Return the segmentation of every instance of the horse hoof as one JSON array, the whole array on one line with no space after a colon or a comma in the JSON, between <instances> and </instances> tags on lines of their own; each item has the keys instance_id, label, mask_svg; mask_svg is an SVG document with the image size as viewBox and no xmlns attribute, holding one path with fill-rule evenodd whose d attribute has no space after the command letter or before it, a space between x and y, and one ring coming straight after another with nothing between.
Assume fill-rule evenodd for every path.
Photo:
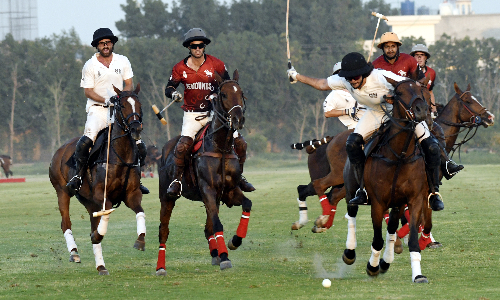
<instances>
[{"instance_id":1,"label":"horse hoof","mask_svg":"<svg viewBox=\"0 0 500 300\"><path fill-rule=\"evenodd\" d=\"M221 261L220 264L220 270L229 269L227 268L232 268L232 264L230 260L225 260L227 261Z\"/></svg>"},{"instance_id":2,"label":"horse hoof","mask_svg":"<svg viewBox=\"0 0 500 300\"><path fill-rule=\"evenodd\" d=\"M291 230L297 230L302 228L303 226L304 228L304 225L299 223L299 221L297 221L293 223L291 227Z\"/></svg>"},{"instance_id":3,"label":"horse hoof","mask_svg":"<svg viewBox=\"0 0 500 300\"><path fill-rule=\"evenodd\" d=\"M218 256L214 256L216 257L212 257L212 262L210 263L214 266L215 265L220 265L221 263L220 257Z\"/></svg>"},{"instance_id":4,"label":"horse hoof","mask_svg":"<svg viewBox=\"0 0 500 300\"><path fill-rule=\"evenodd\" d=\"M80 257L77 251L71 251L69 261L72 262L79 263L81 262Z\"/></svg>"},{"instance_id":5,"label":"horse hoof","mask_svg":"<svg viewBox=\"0 0 500 300\"><path fill-rule=\"evenodd\" d=\"M352 265L355 261L356 259L356 255L355 250L353 250L345 249L342 257L343 261L348 265Z\"/></svg>"},{"instance_id":6,"label":"horse hoof","mask_svg":"<svg viewBox=\"0 0 500 300\"><path fill-rule=\"evenodd\" d=\"M99 275L109 275L109 273L107 269L103 266L99 266L97 269L99 273Z\"/></svg>"},{"instance_id":7,"label":"horse hoof","mask_svg":"<svg viewBox=\"0 0 500 300\"><path fill-rule=\"evenodd\" d=\"M318 216L314 223L316 227L325 227L326 223L327 223L330 216L328 215L321 215L319 216Z\"/></svg>"},{"instance_id":8,"label":"horse hoof","mask_svg":"<svg viewBox=\"0 0 500 300\"><path fill-rule=\"evenodd\" d=\"M166 276L167 274L166 270L162 268L158 269L156 272L156 276Z\"/></svg>"},{"instance_id":9,"label":"horse hoof","mask_svg":"<svg viewBox=\"0 0 500 300\"><path fill-rule=\"evenodd\" d=\"M429 283L428 279L424 276L423 275L419 275L415 277L414 282L415 283Z\"/></svg>"},{"instance_id":10,"label":"horse hoof","mask_svg":"<svg viewBox=\"0 0 500 300\"><path fill-rule=\"evenodd\" d=\"M231 250L235 250L239 248L237 247L233 244L233 238L231 238L228 242L228 248Z\"/></svg>"},{"instance_id":11,"label":"horse hoof","mask_svg":"<svg viewBox=\"0 0 500 300\"><path fill-rule=\"evenodd\" d=\"M398 236L397 238L394 245L394 252L397 254L401 254L403 251L403 247L401 239Z\"/></svg>"},{"instance_id":12,"label":"horse hoof","mask_svg":"<svg viewBox=\"0 0 500 300\"><path fill-rule=\"evenodd\" d=\"M431 249L435 249L443 246L442 245L442 244L438 242L433 242L429 243L426 247Z\"/></svg>"},{"instance_id":13,"label":"horse hoof","mask_svg":"<svg viewBox=\"0 0 500 300\"><path fill-rule=\"evenodd\" d=\"M378 275L380 270L379 266L374 267L370 265L369 261L367 264L366 271L369 276L376 276Z\"/></svg>"},{"instance_id":14,"label":"horse hoof","mask_svg":"<svg viewBox=\"0 0 500 300\"><path fill-rule=\"evenodd\" d=\"M390 266L390 264L385 262L384 258L383 260L382 258L380 261L379 267L380 265L380 272L382 273L386 273L388 270Z\"/></svg>"},{"instance_id":15,"label":"horse hoof","mask_svg":"<svg viewBox=\"0 0 500 300\"><path fill-rule=\"evenodd\" d=\"M133 247L138 250L143 251L145 251L145 241L142 241L138 239L135 243Z\"/></svg>"},{"instance_id":16,"label":"horse hoof","mask_svg":"<svg viewBox=\"0 0 500 300\"><path fill-rule=\"evenodd\" d=\"M316 225L310 230L314 233L322 233L327 231L328 229L325 227L317 227Z\"/></svg>"}]
</instances>

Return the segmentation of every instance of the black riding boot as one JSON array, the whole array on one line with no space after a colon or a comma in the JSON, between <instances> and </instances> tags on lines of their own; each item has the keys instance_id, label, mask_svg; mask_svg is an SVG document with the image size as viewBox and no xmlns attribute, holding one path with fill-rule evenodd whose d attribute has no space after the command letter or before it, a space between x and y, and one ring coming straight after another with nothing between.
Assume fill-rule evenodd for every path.
<instances>
[{"instance_id":1,"label":"black riding boot","mask_svg":"<svg viewBox=\"0 0 500 300\"><path fill-rule=\"evenodd\" d=\"M137 144L137 146L139 158L140 167L142 167L145 163L145 159L147 155L147 148L144 142L142 140L141 142ZM142 194L149 194L150 192L146 187L142 185L142 182L140 182L140 184L139 188Z\"/></svg>"},{"instance_id":2,"label":"black riding boot","mask_svg":"<svg viewBox=\"0 0 500 300\"><path fill-rule=\"evenodd\" d=\"M357 181L360 186L356 193L355 197L349 201L349 206L360 205L367 203L367 196L362 183L363 181L364 167L366 158L362 146L364 143L363 137L359 134L355 133L351 133L348 138L346 144L346 150Z\"/></svg>"},{"instance_id":3,"label":"black riding boot","mask_svg":"<svg viewBox=\"0 0 500 300\"><path fill-rule=\"evenodd\" d=\"M428 174L428 178L430 189L430 193L428 199L429 205L433 211L439 211L444 209L444 204L441 197L439 193L439 171L441 158L440 155L440 148L437 139L431 135L431 136L427 138L420 142L425 156L426 167Z\"/></svg>"},{"instance_id":4,"label":"black riding boot","mask_svg":"<svg viewBox=\"0 0 500 300\"><path fill-rule=\"evenodd\" d=\"M172 182L167 190L167 193L173 196L180 196L182 189L181 181L183 172L184 172L185 162L186 155L187 155L193 144L193 139L188 136L181 136L175 148L174 153L174 178Z\"/></svg>"},{"instance_id":5,"label":"black riding boot","mask_svg":"<svg viewBox=\"0 0 500 300\"><path fill-rule=\"evenodd\" d=\"M448 180L450 179L460 171L464 168L464 167L465 166L456 164L453 160L450 159L443 148L441 148L441 160L440 165L443 176Z\"/></svg>"},{"instance_id":6,"label":"black riding boot","mask_svg":"<svg viewBox=\"0 0 500 300\"><path fill-rule=\"evenodd\" d=\"M93 141L88 137L84 135L79 140L77 143L74 155L76 163L76 175L68 182L66 186L70 194L74 195L80 190L82 183L82 177L87 167L87 163L89 155L89 150L93 145Z\"/></svg>"},{"instance_id":7,"label":"black riding boot","mask_svg":"<svg viewBox=\"0 0 500 300\"><path fill-rule=\"evenodd\" d=\"M246 159L246 156L247 144L243 137L239 134L237 138L234 139L234 149L239 159L241 173L243 173L243 166ZM254 186L250 183L248 182L244 176L241 176L241 178L239 184L240 189L245 192L251 192L256 190Z\"/></svg>"}]
</instances>

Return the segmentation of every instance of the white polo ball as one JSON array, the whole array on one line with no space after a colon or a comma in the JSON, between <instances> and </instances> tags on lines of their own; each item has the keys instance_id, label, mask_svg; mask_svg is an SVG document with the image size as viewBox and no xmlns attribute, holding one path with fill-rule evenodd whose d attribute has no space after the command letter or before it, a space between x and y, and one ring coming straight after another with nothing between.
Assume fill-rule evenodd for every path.
<instances>
[{"instance_id":1,"label":"white polo ball","mask_svg":"<svg viewBox=\"0 0 500 300\"><path fill-rule=\"evenodd\" d=\"M331 281L329 279L325 279L322 281L322 285L326 288L329 288L331 285Z\"/></svg>"}]
</instances>

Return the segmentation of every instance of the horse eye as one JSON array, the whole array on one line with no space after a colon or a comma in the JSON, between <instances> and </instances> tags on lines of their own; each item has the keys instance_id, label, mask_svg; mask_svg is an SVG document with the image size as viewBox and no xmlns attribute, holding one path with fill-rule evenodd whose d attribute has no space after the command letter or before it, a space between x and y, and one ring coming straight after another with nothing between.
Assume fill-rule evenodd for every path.
<instances>
[{"instance_id":1,"label":"horse eye","mask_svg":"<svg viewBox=\"0 0 500 300\"><path fill-rule=\"evenodd\" d=\"M227 98L227 95L225 93L221 93L221 95L223 98Z\"/></svg>"}]
</instances>

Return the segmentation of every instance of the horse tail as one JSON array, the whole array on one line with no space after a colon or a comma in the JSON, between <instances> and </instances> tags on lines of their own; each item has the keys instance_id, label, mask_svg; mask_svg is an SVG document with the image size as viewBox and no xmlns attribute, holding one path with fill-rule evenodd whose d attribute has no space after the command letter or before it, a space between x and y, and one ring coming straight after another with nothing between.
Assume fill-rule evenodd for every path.
<instances>
[{"instance_id":1,"label":"horse tail","mask_svg":"<svg viewBox=\"0 0 500 300\"><path fill-rule=\"evenodd\" d=\"M333 138L333 137L327 136L319 140L315 139L309 141L309 140L302 143L296 143L291 145L291 149L301 150L305 148L307 153L309 154L313 153L316 149L322 145L328 144Z\"/></svg>"}]
</instances>

